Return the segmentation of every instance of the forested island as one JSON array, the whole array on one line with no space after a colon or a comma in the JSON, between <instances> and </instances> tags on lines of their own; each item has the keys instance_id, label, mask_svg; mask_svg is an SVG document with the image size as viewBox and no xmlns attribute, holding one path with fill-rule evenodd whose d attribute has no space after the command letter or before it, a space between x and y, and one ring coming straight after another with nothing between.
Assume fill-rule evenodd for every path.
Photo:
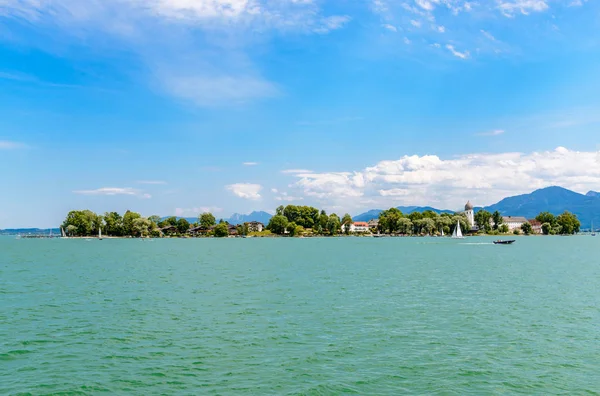
<instances>
[{"instance_id":1,"label":"forested island","mask_svg":"<svg viewBox=\"0 0 600 396\"><path fill-rule=\"evenodd\" d=\"M124 215L114 212L108 212L102 215L86 210L69 212L61 227L67 237L89 237L98 235L101 231L105 237L153 238L170 237L209 237L254 236L258 237L279 236L297 237L359 235L429 236L450 235L459 223L463 233L472 235L533 234L556 235L570 235L578 233L581 225L576 216L568 212L556 216L547 212L541 213L534 219L523 222L518 228L511 229L499 212L490 213L484 210L479 211L474 215L475 224L471 225L465 213L440 213L430 210L405 214L395 207L381 212L380 217L357 227L349 213L340 218L336 213L329 214L315 207L289 205L278 207L267 225L256 222L233 225L222 220L218 221L212 213L199 214L197 221L191 222L183 218L154 216L144 217L139 213L128 211Z\"/></svg>"}]
</instances>

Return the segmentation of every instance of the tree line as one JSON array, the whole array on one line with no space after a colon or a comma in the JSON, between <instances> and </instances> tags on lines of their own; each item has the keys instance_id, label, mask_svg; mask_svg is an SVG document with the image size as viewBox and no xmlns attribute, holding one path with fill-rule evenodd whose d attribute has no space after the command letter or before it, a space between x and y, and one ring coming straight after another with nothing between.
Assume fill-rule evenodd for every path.
<instances>
[{"instance_id":1,"label":"tree line","mask_svg":"<svg viewBox=\"0 0 600 396\"><path fill-rule=\"evenodd\" d=\"M203 236L227 237L233 228L238 235L249 235L248 224L243 224L233 227L221 220L217 223L215 216L209 212L199 215L197 221L192 223L183 218L169 217L164 219L158 216L144 217L138 213L129 211L122 215L116 212L106 212L103 216L88 210L69 212L62 226L68 236L86 237L98 235L101 228L103 235L119 237L144 237L179 236L188 235L190 229L197 227L204 231ZM334 213L328 215L325 210L320 210L314 207L289 205L277 207L275 215L269 221L266 234L297 236L306 234L332 236L350 232L350 226L354 221L348 213L341 218ZM437 213L433 211L415 212L406 215L396 208L391 208L379 214L378 225L369 230L374 233L410 235L424 235L451 234L458 223L464 232L469 231L471 227L465 213ZM542 212L535 219L541 223L543 235L571 235L579 232L581 224L576 215L568 212L556 216L548 212ZM495 234L507 233L510 229L503 221L503 216L497 211L493 213L482 210L475 214L474 219L480 233ZM533 226L526 221L515 233L532 234Z\"/></svg>"},{"instance_id":2,"label":"tree line","mask_svg":"<svg viewBox=\"0 0 600 396\"><path fill-rule=\"evenodd\" d=\"M435 235L443 233L447 235L452 233L459 222L462 231L466 232L470 230L471 226L465 214L461 213L452 214L450 213L443 213L439 214L433 211L429 210L422 212L413 212L406 215L396 208L391 208L382 212L379 217L379 223L377 229L379 233L409 235Z\"/></svg>"},{"instance_id":3,"label":"tree line","mask_svg":"<svg viewBox=\"0 0 600 396\"><path fill-rule=\"evenodd\" d=\"M77 210L69 212L61 227L69 237L86 237L98 235L101 229L104 236L125 237L160 237L165 235L172 236L186 236L192 227L200 227L207 230L206 235L224 237L229 235L229 225L221 219L217 225L216 219L212 213L202 213L196 222L191 223L184 218L170 217L164 219L158 216L143 217L140 213L128 211L123 215L116 212L106 212L103 216L88 210ZM241 236L248 233L248 225L239 225L236 229Z\"/></svg>"}]
</instances>

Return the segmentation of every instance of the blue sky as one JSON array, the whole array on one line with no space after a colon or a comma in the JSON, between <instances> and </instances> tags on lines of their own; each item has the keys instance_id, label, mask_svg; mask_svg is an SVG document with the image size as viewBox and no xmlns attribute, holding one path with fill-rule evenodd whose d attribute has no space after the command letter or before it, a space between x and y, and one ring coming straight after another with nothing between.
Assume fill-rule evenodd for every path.
<instances>
[{"instance_id":1,"label":"blue sky","mask_svg":"<svg viewBox=\"0 0 600 396\"><path fill-rule=\"evenodd\" d=\"M0 228L59 225L68 210L89 208L97 212L135 210L145 214L194 216L208 209L220 216L274 208L287 203L316 205L341 214L399 205L424 204L457 210L468 199L481 206L508 196L555 184L583 192L600 189L600 74L600 3L581 0L502 0L471 2L460 0L372 0L358 1L280 0L46 0L2 0L0 10Z\"/></svg>"}]
</instances>

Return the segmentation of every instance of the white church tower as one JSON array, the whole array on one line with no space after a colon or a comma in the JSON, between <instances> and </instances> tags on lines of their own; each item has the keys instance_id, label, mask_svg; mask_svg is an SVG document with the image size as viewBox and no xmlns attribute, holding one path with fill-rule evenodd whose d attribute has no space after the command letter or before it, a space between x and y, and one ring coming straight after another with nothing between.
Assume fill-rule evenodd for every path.
<instances>
[{"instance_id":1,"label":"white church tower","mask_svg":"<svg viewBox=\"0 0 600 396\"><path fill-rule=\"evenodd\" d=\"M476 227L475 226L474 213L474 207L469 200L465 206L465 212L464 212L468 220L471 227L472 228Z\"/></svg>"}]
</instances>

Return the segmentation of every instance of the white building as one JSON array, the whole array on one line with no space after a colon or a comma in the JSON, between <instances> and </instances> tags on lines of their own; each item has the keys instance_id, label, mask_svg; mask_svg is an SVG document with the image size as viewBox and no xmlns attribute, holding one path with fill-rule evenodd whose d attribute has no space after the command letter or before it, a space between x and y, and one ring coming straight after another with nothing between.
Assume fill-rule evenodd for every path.
<instances>
[{"instance_id":1,"label":"white building","mask_svg":"<svg viewBox=\"0 0 600 396\"><path fill-rule=\"evenodd\" d=\"M512 231L516 229L521 229L522 224L523 224L529 221L524 217L518 217L508 216L502 218L503 220L503 224L507 225L510 231Z\"/></svg>"},{"instance_id":2,"label":"white building","mask_svg":"<svg viewBox=\"0 0 600 396\"><path fill-rule=\"evenodd\" d=\"M264 229L264 224L256 221L252 221L252 222L247 223L249 233L250 232L257 232L259 233L263 231Z\"/></svg>"},{"instance_id":3,"label":"white building","mask_svg":"<svg viewBox=\"0 0 600 396\"><path fill-rule=\"evenodd\" d=\"M475 226L474 213L474 207L471 203L469 200L465 206L465 210L464 214L465 214L468 220L471 227L472 228L476 227Z\"/></svg>"},{"instance_id":4,"label":"white building","mask_svg":"<svg viewBox=\"0 0 600 396\"><path fill-rule=\"evenodd\" d=\"M369 223L365 222L355 222L349 225L349 232L352 233L365 233L370 231ZM344 225L343 227L343 231L346 231L346 227L348 227L348 225Z\"/></svg>"}]
</instances>

